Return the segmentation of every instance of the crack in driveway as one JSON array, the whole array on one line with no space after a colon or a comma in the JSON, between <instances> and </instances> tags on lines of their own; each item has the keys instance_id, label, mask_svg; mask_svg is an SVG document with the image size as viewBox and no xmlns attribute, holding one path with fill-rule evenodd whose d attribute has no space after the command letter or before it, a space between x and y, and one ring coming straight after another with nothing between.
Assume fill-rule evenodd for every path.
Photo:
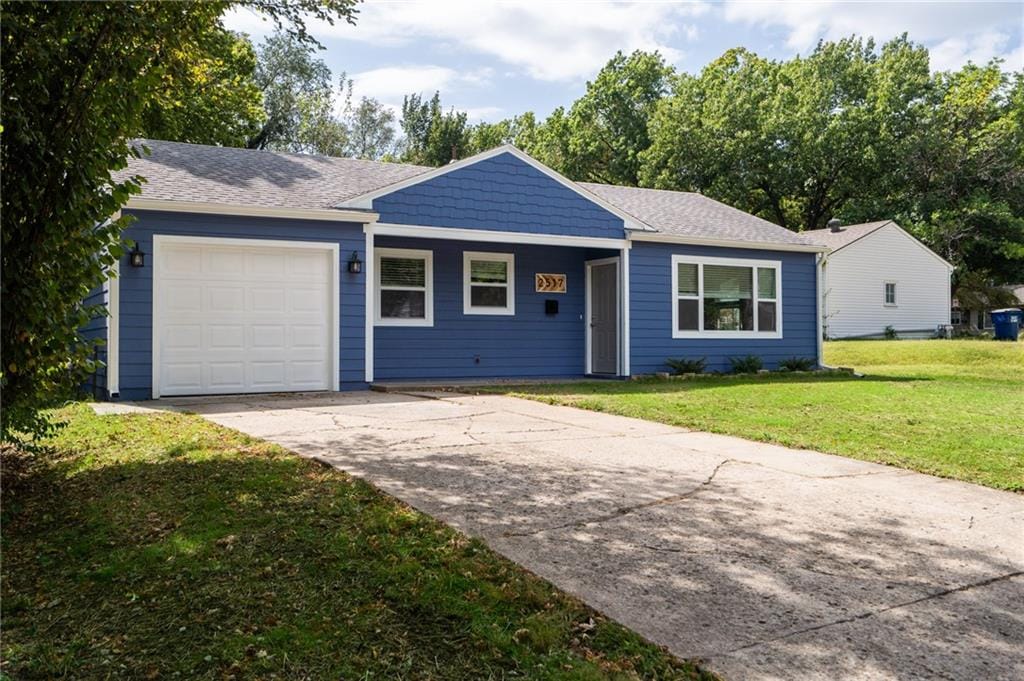
<instances>
[{"instance_id":1,"label":"crack in driveway","mask_svg":"<svg viewBox=\"0 0 1024 681\"><path fill-rule=\"evenodd\" d=\"M683 493L662 498L634 505L617 508L609 513L589 519L573 521L554 526L547 527L521 532L506 532L501 535L508 538L534 536L545 532L574 527L583 527L589 525L596 524L619 518L645 508L674 503L681 501L695 494L711 484L719 472L726 464L738 462L733 459L725 459L718 463L706 479L693 488Z\"/></svg>"},{"instance_id":2,"label":"crack in driveway","mask_svg":"<svg viewBox=\"0 0 1024 681\"><path fill-rule=\"evenodd\" d=\"M1024 575L1024 569L947 589L921 597L827 622L807 627L774 637L758 641L723 652L711 655L728 655L791 638L795 636L873 617L891 611L908 607L950 595L983 587Z\"/></svg>"}]
</instances>

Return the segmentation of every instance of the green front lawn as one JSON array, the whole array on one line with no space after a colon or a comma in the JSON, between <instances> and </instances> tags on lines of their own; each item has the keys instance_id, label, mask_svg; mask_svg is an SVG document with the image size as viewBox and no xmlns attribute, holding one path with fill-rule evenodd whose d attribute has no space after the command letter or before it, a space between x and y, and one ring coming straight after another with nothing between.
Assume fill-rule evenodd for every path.
<instances>
[{"instance_id":1,"label":"green front lawn","mask_svg":"<svg viewBox=\"0 0 1024 681\"><path fill-rule=\"evenodd\" d=\"M511 388L514 394L553 403L636 417L703 430L843 455L1011 490L1024 491L1024 343L960 340L952 341L835 341L825 344L826 363L854 368L866 376L802 374L778 374L747 376L709 376L667 380L651 379L623 382L595 382Z\"/></svg>"},{"instance_id":2,"label":"green front lawn","mask_svg":"<svg viewBox=\"0 0 1024 681\"><path fill-rule=\"evenodd\" d=\"M2 678L362 679L631 678L688 679L709 678L474 541L348 476L189 415L96 417L85 404L63 410L71 425L54 441L59 456L45 460L14 490L6 472L2 522Z\"/></svg>"}]
</instances>

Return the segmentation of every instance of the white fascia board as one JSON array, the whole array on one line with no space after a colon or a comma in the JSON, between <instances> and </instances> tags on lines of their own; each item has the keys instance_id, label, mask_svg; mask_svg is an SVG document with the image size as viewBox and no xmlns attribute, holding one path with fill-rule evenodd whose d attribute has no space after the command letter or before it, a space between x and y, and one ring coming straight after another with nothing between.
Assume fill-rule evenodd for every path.
<instances>
[{"instance_id":1,"label":"white fascia board","mask_svg":"<svg viewBox=\"0 0 1024 681\"><path fill-rule=\"evenodd\" d=\"M371 211L332 209L308 209L229 204L210 202L174 201L156 199L132 198L124 208L128 210L145 210L209 214L333 221L364 224L377 220L380 216Z\"/></svg>"},{"instance_id":2,"label":"white fascia board","mask_svg":"<svg viewBox=\"0 0 1024 681\"><path fill-rule=\"evenodd\" d=\"M758 250L786 251L816 253L824 253L830 251L826 246L745 241L728 240L703 237L695 237L672 235L663 233L631 232L627 235L629 240L636 241L708 246Z\"/></svg>"},{"instance_id":3,"label":"white fascia board","mask_svg":"<svg viewBox=\"0 0 1024 681\"><path fill-rule=\"evenodd\" d=\"M484 230L384 223L373 223L365 226L363 230L379 236L391 236L498 243L545 245L591 248L621 249L631 247L627 239L538 234L521 232L507 232L495 230Z\"/></svg>"},{"instance_id":4,"label":"white fascia board","mask_svg":"<svg viewBox=\"0 0 1024 681\"><path fill-rule=\"evenodd\" d=\"M469 157L385 186L337 204L339 208L347 208L372 210L374 199L387 195L505 153L511 154L572 191L623 220L626 229L641 231L654 231L654 228L586 189L535 159L511 144L506 144Z\"/></svg>"}]
</instances>

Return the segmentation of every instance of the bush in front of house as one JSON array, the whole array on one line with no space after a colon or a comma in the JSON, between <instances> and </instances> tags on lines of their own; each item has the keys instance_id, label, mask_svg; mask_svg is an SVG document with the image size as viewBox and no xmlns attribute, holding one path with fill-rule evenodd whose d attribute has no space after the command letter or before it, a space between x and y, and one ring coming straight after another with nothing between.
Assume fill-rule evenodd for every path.
<instances>
[{"instance_id":1,"label":"bush in front of house","mask_svg":"<svg viewBox=\"0 0 1024 681\"><path fill-rule=\"evenodd\" d=\"M706 357L702 357L698 359L678 358L670 358L666 360L666 364L672 369L675 375L695 374L704 373L706 366Z\"/></svg>"},{"instance_id":2,"label":"bush in front of house","mask_svg":"<svg viewBox=\"0 0 1024 681\"><path fill-rule=\"evenodd\" d=\"M884 338L891 340L898 339L898 335L897 332L893 326L890 325L885 327L884 332Z\"/></svg>"},{"instance_id":3,"label":"bush in front of house","mask_svg":"<svg viewBox=\"0 0 1024 681\"><path fill-rule=\"evenodd\" d=\"M754 355L748 355L741 357L730 357L728 361L731 367L732 373L741 374L752 373L756 373L762 369L763 365L762 359L758 356Z\"/></svg>"},{"instance_id":4,"label":"bush in front of house","mask_svg":"<svg viewBox=\"0 0 1024 681\"><path fill-rule=\"evenodd\" d=\"M797 357L792 357L780 361L778 367L780 371L810 371L815 367L816 362L813 358Z\"/></svg>"}]
</instances>

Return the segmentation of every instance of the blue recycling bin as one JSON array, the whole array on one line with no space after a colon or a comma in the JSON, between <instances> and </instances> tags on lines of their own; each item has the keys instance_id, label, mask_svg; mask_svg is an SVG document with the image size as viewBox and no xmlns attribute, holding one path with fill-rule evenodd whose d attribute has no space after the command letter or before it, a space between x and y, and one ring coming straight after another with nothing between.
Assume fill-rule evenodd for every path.
<instances>
[{"instance_id":1,"label":"blue recycling bin","mask_svg":"<svg viewBox=\"0 0 1024 681\"><path fill-rule=\"evenodd\" d=\"M991 311L991 318L993 323L994 337L997 340L1004 340L1017 341L1021 326L1024 325L1024 313L1020 309L1010 308Z\"/></svg>"}]
</instances>

